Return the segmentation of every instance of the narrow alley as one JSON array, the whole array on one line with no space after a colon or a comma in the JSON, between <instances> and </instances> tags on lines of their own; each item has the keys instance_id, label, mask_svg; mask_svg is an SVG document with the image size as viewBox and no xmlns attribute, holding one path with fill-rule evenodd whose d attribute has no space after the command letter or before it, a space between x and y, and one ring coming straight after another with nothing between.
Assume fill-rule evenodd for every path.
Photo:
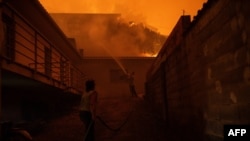
<instances>
[{"instance_id":1,"label":"narrow alley","mask_svg":"<svg viewBox=\"0 0 250 141\"><path fill-rule=\"evenodd\" d=\"M0 0L0 137L0 141L17 137L16 127L27 130L21 137L31 133L34 141L83 141L86 130L79 116L79 107L82 95L87 93L87 97L90 97L89 90L85 84L87 80L94 80L98 94L97 117L95 124L95 133L96 141L227 141L232 137L229 133L235 129L236 134L239 129L244 129L248 134L238 138L233 138L238 141L242 141L244 137L249 141L250 109L250 37L249 0L208 0L201 6L196 15L191 15L184 9L181 15L181 9L179 17L168 36L162 35L156 30L150 26L130 20L123 20L123 15L116 13L49 13L38 0ZM86 104L94 105L96 98L96 93L93 101L88 98ZM159 22L168 21L165 13L161 13L162 17ZM91 108L82 107L82 115L86 111L95 111ZM164 10L169 5L165 0ZM55 4L61 7L61 1ZM131 97L136 91L137 97ZM15 126L20 124L25 126Z\"/></svg>"},{"instance_id":2,"label":"narrow alley","mask_svg":"<svg viewBox=\"0 0 250 141\"><path fill-rule=\"evenodd\" d=\"M159 122L155 116L152 111L150 113L150 108L146 101L141 97L121 97L117 98L111 98L99 99L98 114L105 123L110 127L114 129L121 128L117 131L112 131L105 126L98 118L95 125L96 131L96 141L131 141L135 140L140 141L164 141L167 139L166 131L165 133L166 128L164 124ZM68 140L75 141L79 141L83 140L85 132L85 128L79 118L78 108L76 106L70 114L64 116L58 119L49 122L44 131L34 136L34 140L39 141L50 140L57 141Z\"/></svg>"}]
</instances>

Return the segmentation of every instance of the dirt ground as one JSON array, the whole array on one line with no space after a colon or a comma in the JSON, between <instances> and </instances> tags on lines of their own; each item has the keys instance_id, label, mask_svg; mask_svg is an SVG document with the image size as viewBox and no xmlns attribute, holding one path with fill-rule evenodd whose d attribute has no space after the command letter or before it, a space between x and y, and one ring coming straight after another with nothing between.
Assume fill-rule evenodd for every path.
<instances>
[{"instance_id":1,"label":"dirt ground","mask_svg":"<svg viewBox=\"0 0 250 141\"><path fill-rule=\"evenodd\" d=\"M113 98L99 99L98 114L109 126L113 128L117 128L123 125L119 131L115 132L110 130L106 127L97 119L95 125L96 137L96 141L166 141L165 127L159 123L157 123L153 115L149 110L145 101L143 98L133 97L128 98ZM78 113L78 108L74 107L70 113L64 116L54 120L50 121L46 126L43 131L38 134L33 136L33 141L83 141L85 130L82 122L80 121Z\"/></svg>"},{"instance_id":2,"label":"dirt ground","mask_svg":"<svg viewBox=\"0 0 250 141\"><path fill-rule=\"evenodd\" d=\"M83 137L84 131L85 130L82 123L79 118L77 109L75 108L73 108L71 113L62 117L49 121L43 129L42 131L37 134L33 135L33 140L36 141L81 141Z\"/></svg>"}]
</instances>

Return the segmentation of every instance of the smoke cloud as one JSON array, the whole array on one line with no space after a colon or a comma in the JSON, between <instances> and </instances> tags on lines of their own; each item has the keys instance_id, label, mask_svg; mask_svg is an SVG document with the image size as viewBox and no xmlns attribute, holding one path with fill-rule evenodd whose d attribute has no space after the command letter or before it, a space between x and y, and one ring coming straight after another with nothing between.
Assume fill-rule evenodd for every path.
<instances>
[{"instance_id":1,"label":"smoke cloud","mask_svg":"<svg viewBox=\"0 0 250 141\"><path fill-rule=\"evenodd\" d=\"M145 54L145 53L150 54L156 54L165 40L165 37L151 30L141 23L137 23L133 21L128 22L121 17L117 17L116 19L111 19L99 18L91 21L91 25L92 25L89 29L88 36L89 34L90 40L93 42L91 43L97 47L95 48L103 48L109 55L118 56L139 56ZM156 44L154 43L158 43L158 47Z\"/></svg>"},{"instance_id":2,"label":"smoke cloud","mask_svg":"<svg viewBox=\"0 0 250 141\"><path fill-rule=\"evenodd\" d=\"M147 27L142 23L137 23L133 21L128 21L123 18L120 14L77 14L55 13L51 13L52 18L57 22L60 27L68 37L76 39L77 48L83 48L85 56L145 56L145 53L149 55L157 54L162 45L166 38L167 37L163 36Z\"/></svg>"},{"instance_id":3,"label":"smoke cloud","mask_svg":"<svg viewBox=\"0 0 250 141\"><path fill-rule=\"evenodd\" d=\"M96 16L90 15L84 18L74 16L70 18L69 17L59 18L54 17L63 30L69 38L76 38L77 47L84 49L84 54L87 56L106 56L111 53L115 56L137 56L144 53L149 54L157 54L166 38L159 34L168 35L182 14L196 15L197 10L200 9L206 0L187 0L183 1L169 0L136 0L138 1L130 0L63 0L65 1L57 0L40 0L49 13L75 13L76 15L82 13L110 14L117 13L121 15L112 18L108 18L102 15Z\"/></svg>"},{"instance_id":4,"label":"smoke cloud","mask_svg":"<svg viewBox=\"0 0 250 141\"><path fill-rule=\"evenodd\" d=\"M169 34L179 18L185 10L184 14L188 14L192 16L196 15L197 10L201 8L203 3L208 0L178 0L180 1L172 0L114 0L57 0L38 0L42 3L49 13L121 13L122 17L130 21L141 22L147 25L149 25L157 29L162 34L167 35Z\"/></svg>"}]
</instances>

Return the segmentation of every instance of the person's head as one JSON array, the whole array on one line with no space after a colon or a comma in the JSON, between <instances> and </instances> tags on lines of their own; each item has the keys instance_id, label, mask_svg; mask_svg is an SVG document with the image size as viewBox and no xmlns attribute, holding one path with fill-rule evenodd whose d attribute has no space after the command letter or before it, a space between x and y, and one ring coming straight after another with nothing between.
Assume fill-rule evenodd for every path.
<instances>
[{"instance_id":1,"label":"person's head","mask_svg":"<svg viewBox=\"0 0 250 141\"><path fill-rule=\"evenodd\" d=\"M85 88L86 92L88 92L95 89L95 81L93 80L87 80L85 84L86 90Z\"/></svg>"}]
</instances>

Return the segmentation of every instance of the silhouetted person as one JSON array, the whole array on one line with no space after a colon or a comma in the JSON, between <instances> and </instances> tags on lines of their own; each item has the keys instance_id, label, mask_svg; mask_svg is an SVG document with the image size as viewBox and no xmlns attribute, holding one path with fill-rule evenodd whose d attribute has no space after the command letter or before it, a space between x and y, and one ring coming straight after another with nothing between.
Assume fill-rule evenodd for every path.
<instances>
[{"instance_id":1,"label":"silhouetted person","mask_svg":"<svg viewBox=\"0 0 250 141\"><path fill-rule=\"evenodd\" d=\"M136 96L137 98L137 94L135 89L134 80L134 72L130 72L132 73L128 73L128 80L130 92L132 96Z\"/></svg>"},{"instance_id":2,"label":"silhouetted person","mask_svg":"<svg viewBox=\"0 0 250 141\"><path fill-rule=\"evenodd\" d=\"M85 141L94 141L94 124L96 117L96 112L97 100L98 94L96 90L95 92L95 84L94 80L87 80L85 84L86 89L85 90L85 94L84 92L81 99L80 108L80 117L81 121L85 124L85 130L86 128L85 137L86 135Z\"/></svg>"}]
</instances>

